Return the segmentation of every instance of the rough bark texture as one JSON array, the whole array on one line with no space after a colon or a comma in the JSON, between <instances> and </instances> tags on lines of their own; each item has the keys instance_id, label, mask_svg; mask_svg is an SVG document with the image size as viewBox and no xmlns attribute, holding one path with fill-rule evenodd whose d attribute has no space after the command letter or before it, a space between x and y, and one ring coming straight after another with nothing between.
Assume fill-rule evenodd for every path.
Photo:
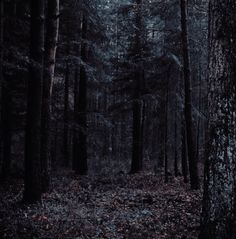
<instances>
[{"instance_id":1,"label":"rough bark texture","mask_svg":"<svg viewBox=\"0 0 236 239\"><path fill-rule=\"evenodd\" d=\"M221 239L236 239L235 225L236 219L235 213L236 211L236 179L236 174L235 170L236 158L236 89L235 90L236 81L236 2L231 0L212 0L210 3L210 29L209 82L209 112L208 139L207 154L205 174L205 188L203 206L202 221L200 239L210 238Z\"/></svg>"},{"instance_id":2,"label":"rough bark texture","mask_svg":"<svg viewBox=\"0 0 236 239\"><path fill-rule=\"evenodd\" d=\"M49 0L47 6L48 8L46 24L46 30L45 49L44 74L43 85L42 108L42 118L41 135L42 133L41 142L41 156L42 178L42 188L43 192L48 191L50 183L49 171L50 169L50 132L51 108L50 110L51 100L51 95L53 83L55 66L56 51L58 38L59 22L59 0Z\"/></svg>"},{"instance_id":3,"label":"rough bark texture","mask_svg":"<svg viewBox=\"0 0 236 239\"><path fill-rule=\"evenodd\" d=\"M197 160L196 147L193 131L192 106L191 87L190 65L189 56L189 54L188 33L187 24L187 4L186 0L180 0L181 12L181 20L182 36L183 58L183 71L184 75L185 93L185 115L186 129L186 133L188 153L189 166L190 178L191 188L194 189L198 189L199 187L198 164Z\"/></svg>"},{"instance_id":4,"label":"rough bark texture","mask_svg":"<svg viewBox=\"0 0 236 239\"><path fill-rule=\"evenodd\" d=\"M40 134L41 119L42 85L43 68L44 34L44 0L30 0L31 18L31 23L30 56L31 62L29 70L28 93L27 117L26 126L26 133L25 156L25 179L24 202L35 202L41 200L41 171L40 150L41 132Z\"/></svg>"}]
</instances>

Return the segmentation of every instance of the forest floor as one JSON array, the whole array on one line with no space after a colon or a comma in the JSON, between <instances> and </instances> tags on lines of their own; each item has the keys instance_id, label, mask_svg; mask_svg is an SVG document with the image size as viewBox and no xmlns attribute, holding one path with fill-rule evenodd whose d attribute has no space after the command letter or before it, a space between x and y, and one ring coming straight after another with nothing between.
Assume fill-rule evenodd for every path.
<instances>
[{"instance_id":1,"label":"forest floor","mask_svg":"<svg viewBox=\"0 0 236 239\"><path fill-rule=\"evenodd\" d=\"M49 193L43 195L42 205L25 206L18 202L21 200L23 189L23 182L20 180L11 180L6 184L0 186L0 238L19 239L83 239L90 238L111 239L116 238L123 239L173 239L177 238L188 239L194 239L198 236L201 201L201 191L191 191L188 186L183 183L181 178L172 178L169 184L164 183L162 177L147 173L136 175L97 176L81 177L76 177L70 172L64 172L53 176L52 185L53 190Z\"/></svg>"}]
</instances>

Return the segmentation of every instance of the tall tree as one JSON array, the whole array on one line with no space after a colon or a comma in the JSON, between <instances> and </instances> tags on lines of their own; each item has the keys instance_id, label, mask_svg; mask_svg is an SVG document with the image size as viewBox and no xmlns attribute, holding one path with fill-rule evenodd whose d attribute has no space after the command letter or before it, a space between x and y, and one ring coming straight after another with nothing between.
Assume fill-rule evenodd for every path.
<instances>
[{"instance_id":1,"label":"tall tree","mask_svg":"<svg viewBox=\"0 0 236 239\"><path fill-rule=\"evenodd\" d=\"M56 55L56 51L58 38L59 24L59 0L48 0L47 10L46 27L45 48L44 69L43 89L42 102L42 109L41 136L42 134L41 141L41 156L42 178L42 191L45 192L49 189L50 180L49 169L50 157L50 153L51 143L50 145L51 135L50 123L51 119L51 98L53 83L55 67Z\"/></svg>"},{"instance_id":2,"label":"tall tree","mask_svg":"<svg viewBox=\"0 0 236 239\"><path fill-rule=\"evenodd\" d=\"M1 175L2 179L6 179L10 172L11 164L11 156L12 136L12 85L10 79L8 79L6 75L3 79L2 90L2 129L2 145L3 149L2 162L2 168Z\"/></svg>"},{"instance_id":3,"label":"tall tree","mask_svg":"<svg viewBox=\"0 0 236 239\"><path fill-rule=\"evenodd\" d=\"M209 55L209 97L208 95L209 107L208 141L205 173L205 182L202 219L201 231L200 238L232 239L236 238L236 145L236 67L236 2L231 0L211 0L209 7L210 19L209 24L210 38L209 42L210 46Z\"/></svg>"},{"instance_id":4,"label":"tall tree","mask_svg":"<svg viewBox=\"0 0 236 239\"><path fill-rule=\"evenodd\" d=\"M185 105L184 103L185 111L186 133L187 144L189 164L189 168L191 188L194 189L198 189L199 187L198 165L196 149L193 126L192 106L191 87L191 79L189 49L188 39L187 16L187 1L185 0L180 0L181 14L182 41L183 55L183 71L184 77L185 99Z\"/></svg>"},{"instance_id":5,"label":"tall tree","mask_svg":"<svg viewBox=\"0 0 236 239\"><path fill-rule=\"evenodd\" d=\"M0 48L1 46L0 55L0 74L1 96L1 124L2 132L1 136L2 148L2 154L0 157L2 156L2 164L1 175L2 179L6 179L10 171L11 165L11 148L12 142L11 144L12 138L12 116L11 118L12 110L12 94L11 90L12 88L11 83L11 79L8 79L6 75L4 76L3 72L3 68L4 46L4 1L2 0L0 4L0 17L1 21L0 28Z\"/></svg>"},{"instance_id":6,"label":"tall tree","mask_svg":"<svg viewBox=\"0 0 236 239\"><path fill-rule=\"evenodd\" d=\"M64 80L65 78L64 85L64 115L63 135L63 151L64 163L67 168L69 165L69 126L69 89L70 71L70 66L67 58L65 73ZM69 45L67 51L69 55Z\"/></svg>"},{"instance_id":7,"label":"tall tree","mask_svg":"<svg viewBox=\"0 0 236 239\"><path fill-rule=\"evenodd\" d=\"M0 96L2 100L2 92L3 76L3 47L4 39L3 35L4 31L4 2L5 1L1 0L0 5ZM1 132L0 137L0 163L2 159L2 125L2 102L0 105L1 108L0 121L1 119L0 124L1 124L0 131Z\"/></svg>"},{"instance_id":8,"label":"tall tree","mask_svg":"<svg viewBox=\"0 0 236 239\"><path fill-rule=\"evenodd\" d=\"M143 31L142 24L142 0L135 0L135 32L134 47L133 52L134 50L135 66L134 72L133 101L133 139L132 154L131 173L136 173L142 170L143 158L143 125L142 127L143 121L143 102L141 98L142 95L144 78L142 60L142 43L143 39L142 38L143 34L142 29Z\"/></svg>"},{"instance_id":9,"label":"tall tree","mask_svg":"<svg viewBox=\"0 0 236 239\"><path fill-rule=\"evenodd\" d=\"M80 76L79 81L77 78L78 90L79 90L75 107L77 112L76 115L76 122L77 132L74 139L74 154L75 170L77 174L82 175L86 175L88 170L87 159L87 80L87 76L85 64L86 64L88 59L87 54L87 39L88 25L87 16L83 12L82 21L82 32L81 53L81 57L82 63L80 67Z\"/></svg>"},{"instance_id":10,"label":"tall tree","mask_svg":"<svg viewBox=\"0 0 236 239\"><path fill-rule=\"evenodd\" d=\"M30 59L31 61L29 70L28 93L27 109L26 130L25 155L25 183L24 196L23 200L29 203L33 203L41 200L42 189L41 188L41 168L40 147L41 135L40 128L41 124L42 94L43 61L44 55L44 0L30 0L31 19L30 26L31 27L30 36Z\"/></svg>"}]
</instances>

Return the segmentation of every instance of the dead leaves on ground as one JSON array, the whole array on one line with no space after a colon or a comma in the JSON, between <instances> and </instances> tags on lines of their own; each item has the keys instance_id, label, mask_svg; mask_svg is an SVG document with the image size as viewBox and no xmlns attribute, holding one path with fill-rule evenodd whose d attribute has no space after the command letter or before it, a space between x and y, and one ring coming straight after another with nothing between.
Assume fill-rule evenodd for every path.
<instances>
[{"instance_id":1,"label":"dead leaves on ground","mask_svg":"<svg viewBox=\"0 0 236 239\"><path fill-rule=\"evenodd\" d=\"M5 187L0 187L0 193L2 193L0 204L0 233L3 238L26 239L30 238L61 239L67 239L105 238L110 239L114 238L141 239L160 239L197 238L199 226L199 222L201 199L201 193L198 191L194 192L190 191L188 186L183 183L181 178L174 179L168 184L164 184L162 178L153 174L125 175L118 176L76 177L73 174L64 172L53 176L53 190L43 196L42 204L26 207L19 204L16 200L23 187L22 182L14 182L10 184L10 191L7 191Z\"/></svg>"}]
</instances>

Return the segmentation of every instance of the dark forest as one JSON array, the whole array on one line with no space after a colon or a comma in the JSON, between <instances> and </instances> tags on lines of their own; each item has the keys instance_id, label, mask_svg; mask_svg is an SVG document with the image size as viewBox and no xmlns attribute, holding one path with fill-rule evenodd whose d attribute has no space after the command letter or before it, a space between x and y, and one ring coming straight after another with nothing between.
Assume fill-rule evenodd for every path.
<instances>
[{"instance_id":1,"label":"dark forest","mask_svg":"<svg viewBox=\"0 0 236 239\"><path fill-rule=\"evenodd\" d=\"M0 0L0 238L7 239L198 239L236 239L236 0Z\"/></svg>"}]
</instances>

